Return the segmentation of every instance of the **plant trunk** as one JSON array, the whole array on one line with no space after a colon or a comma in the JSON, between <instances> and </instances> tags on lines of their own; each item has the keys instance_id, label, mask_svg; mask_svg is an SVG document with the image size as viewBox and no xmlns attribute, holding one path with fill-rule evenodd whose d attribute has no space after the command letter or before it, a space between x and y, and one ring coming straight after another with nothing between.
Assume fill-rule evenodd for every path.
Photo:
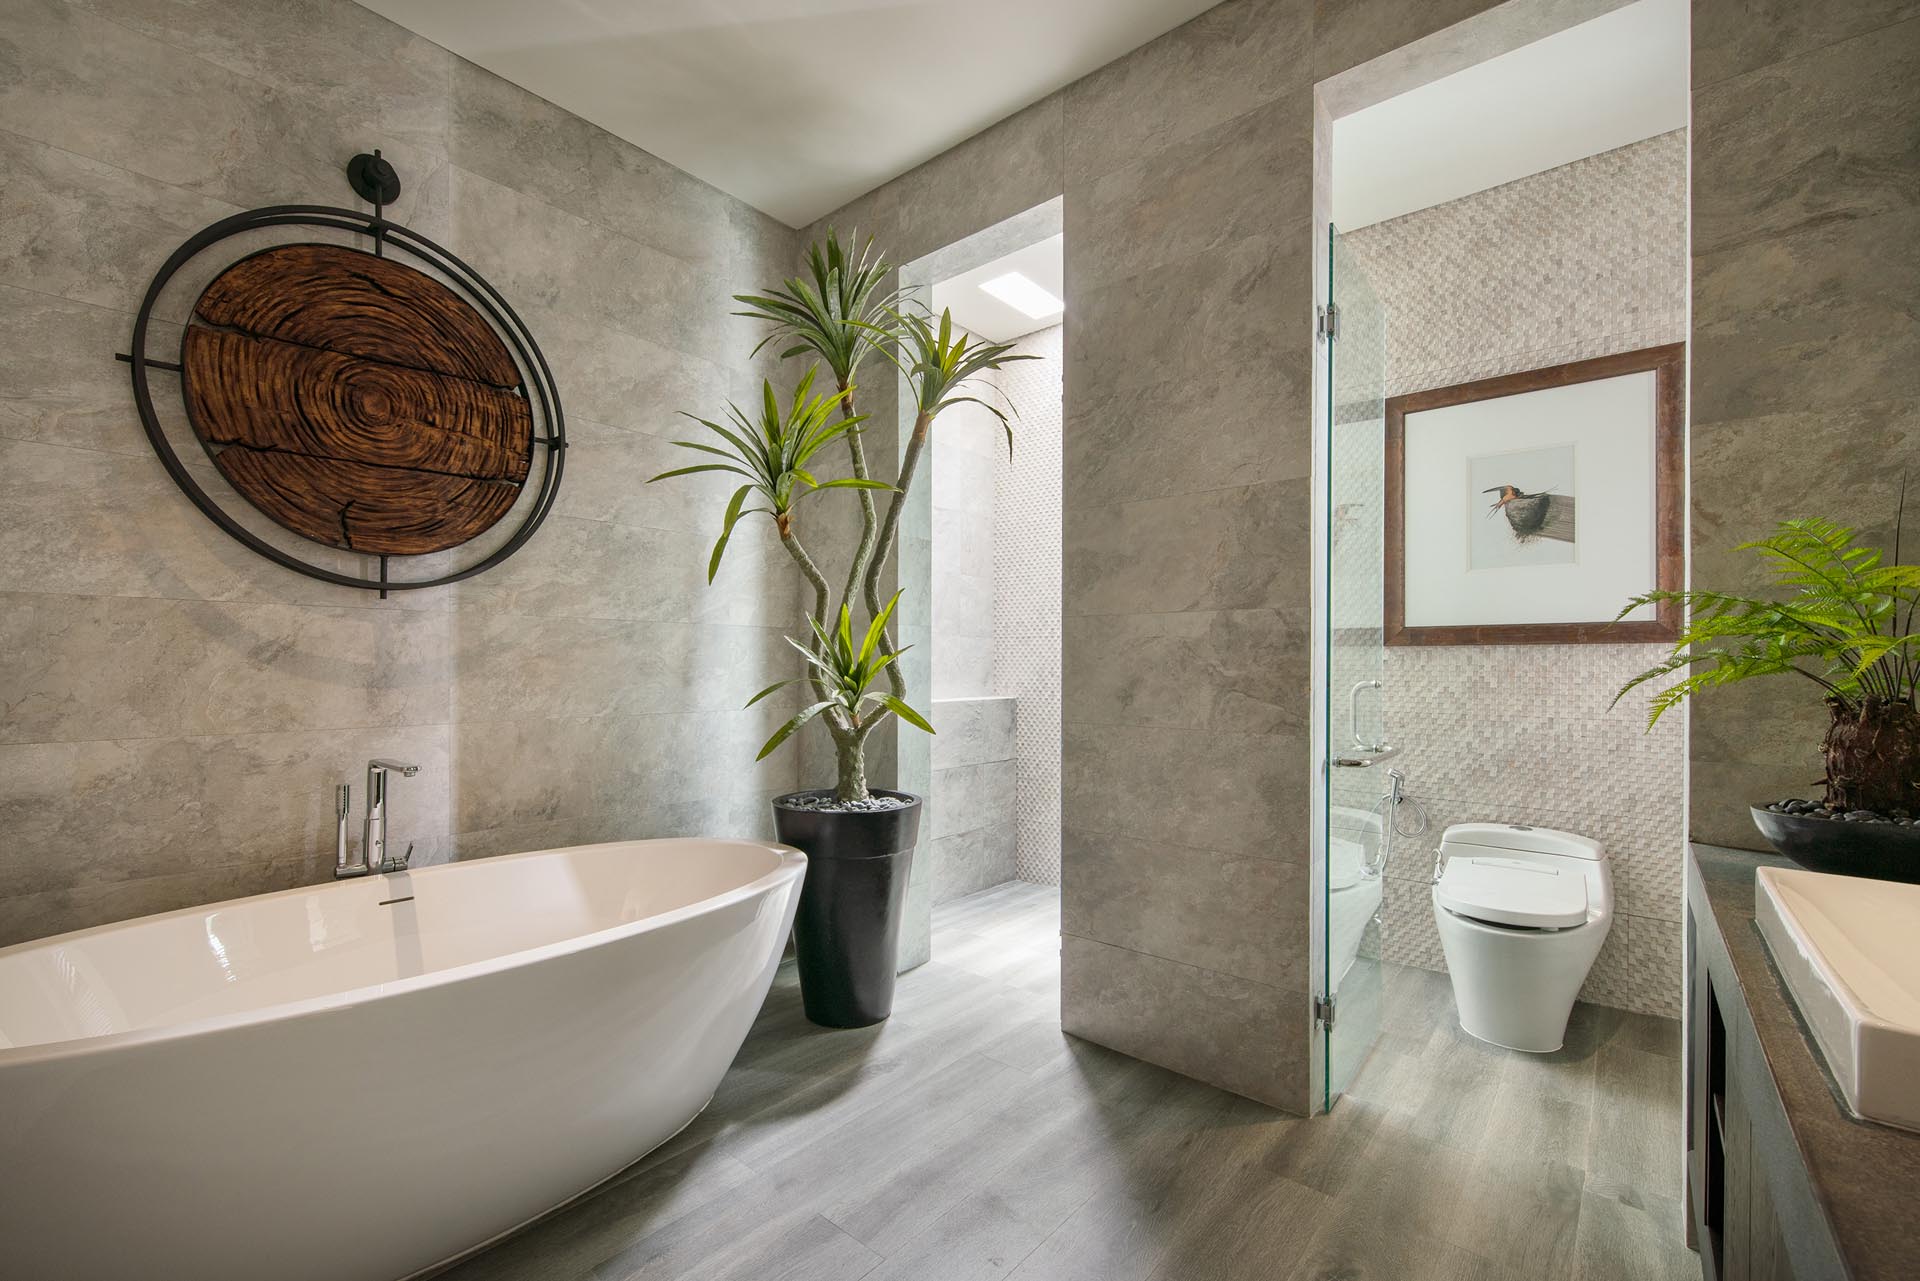
<instances>
[{"instance_id":1,"label":"plant trunk","mask_svg":"<svg viewBox=\"0 0 1920 1281\"><path fill-rule=\"evenodd\" d=\"M849 741L836 741L836 750L838 761L838 779L836 787L836 799L842 802L866 800L870 795L866 780L864 761L864 740L848 735Z\"/></svg>"},{"instance_id":2,"label":"plant trunk","mask_svg":"<svg viewBox=\"0 0 1920 1281\"><path fill-rule=\"evenodd\" d=\"M1920 714L1911 703L1868 698L1855 707L1835 699L1828 699L1832 719L1822 748L1827 767L1826 800L1829 806L1839 811L1870 810L1886 815L1896 810L1920 810Z\"/></svg>"},{"instance_id":3,"label":"plant trunk","mask_svg":"<svg viewBox=\"0 0 1920 1281\"><path fill-rule=\"evenodd\" d=\"M932 414L923 411L917 414L913 432L903 456L896 488L880 527L873 557L866 568L865 597L870 616L876 616L882 607L880 599L880 580L892 551L902 511L912 485L919 459L926 445L933 420ZM896 697L907 697L906 679L898 663L888 665L886 672L890 687ZM879 648L882 655L895 652L889 631L882 631Z\"/></svg>"},{"instance_id":4,"label":"plant trunk","mask_svg":"<svg viewBox=\"0 0 1920 1281\"><path fill-rule=\"evenodd\" d=\"M843 599L851 610L875 548L878 520L872 490L861 489L855 490L861 517L861 535L851 563ZM863 480L870 479L860 430L849 430L844 437L848 445L853 477ZM858 417L853 394L848 383L844 381L840 384L843 420Z\"/></svg>"}]
</instances>

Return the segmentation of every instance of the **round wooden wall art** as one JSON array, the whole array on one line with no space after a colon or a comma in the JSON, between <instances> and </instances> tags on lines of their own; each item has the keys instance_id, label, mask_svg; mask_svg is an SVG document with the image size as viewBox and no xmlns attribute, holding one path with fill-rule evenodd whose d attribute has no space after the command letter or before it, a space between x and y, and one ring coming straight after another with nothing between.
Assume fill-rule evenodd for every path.
<instances>
[{"instance_id":1,"label":"round wooden wall art","mask_svg":"<svg viewBox=\"0 0 1920 1281\"><path fill-rule=\"evenodd\" d=\"M566 444L557 393L532 337L497 292L450 253L373 213L303 206L258 210L216 223L182 246L157 276L138 315L129 361L143 422L168 471L200 508L237 539L285 566L327 581L385 591L440 585L479 573L519 549L552 507ZM148 322L158 294L191 258L236 234L266 226L320 226L362 234L365 244L286 242L248 254L219 271L200 293L183 333L178 363L147 355ZM317 544L378 558L378 575L354 574L262 538L209 495L179 458L158 418L150 370L176 375L188 422L222 477L246 502L279 526ZM389 559L449 552L481 536L517 510L519 527L477 563L414 579L389 569ZM398 249L434 270L434 276L393 256Z\"/></svg>"}]
</instances>

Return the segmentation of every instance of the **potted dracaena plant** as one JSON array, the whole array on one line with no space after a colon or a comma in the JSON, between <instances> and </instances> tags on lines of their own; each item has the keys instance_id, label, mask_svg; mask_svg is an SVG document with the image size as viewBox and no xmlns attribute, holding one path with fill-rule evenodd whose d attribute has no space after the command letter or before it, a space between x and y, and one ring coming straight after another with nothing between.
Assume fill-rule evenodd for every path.
<instances>
[{"instance_id":1,"label":"potted dracaena plant","mask_svg":"<svg viewBox=\"0 0 1920 1281\"><path fill-rule=\"evenodd\" d=\"M979 403L998 420L1013 448L1008 411L966 391L973 379L1018 359L1010 344L984 342L954 328L948 312L934 320L909 292L888 285L892 267L871 246L831 232L806 255L805 273L761 294L734 295L742 315L771 326L754 353L777 342L781 358L810 362L786 404L766 380L756 416L729 405L726 423L687 415L706 429L706 438L674 442L707 458L652 480L706 473L734 474L741 481L726 505L707 569L712 582L738 524L751 517L766 517L812 595L804 636L788 638L798 657L796 674L752 695L749 706L793 686L802 687L802 705L760 748L762 760L810 724L824 726L838 763L835 787L790 793L773 801L778 837L808 853L809 864L794 927L804 1005L811 1021L829 1027L866 1027L891 1012L900 925L923 802L913 794L869 787L865 751L873 735L894 720L932 734L928 719L906 702L907 687L888 625L901 593L882 599L882 585L904 507L936 418L957 403ZM913 400L914 423L892 483L874 477L862 441L864 417L856 410L856 378L875 357L903 374ZM836 608L832 583L804 539L798 512L801 500L838 488L856 499L856 539ZM823 481L812 474L829 445L844 450L849 475ZM823 367L832 384L814 390Z\"/></svg>"},{"instance_id":2,"label":"potted dracaena plant","mask_svg":"<svg viewBox=\"0 0 1920 1281\"><path fill-rule=\"evenodd\" d=\"M1651 602L1674 601L1685 606L1687 622L1667 659L1624 685L1615 702L1640 685L1685 672L1683 678L1657 691L1650 700L1649 729L1666 712L1704 690L1766 676L1793 674L1815 687L1828 708L1829 723L1821 749L1825 767L1822 800L1788 799L1750 807L1757 827L1776 850L1814 870L1920 882L1920 711L1915 708L1920 678L1920 636L1912 631L1920 594L1920 566L1899 564L1899 518L1891 564L1879 549L1857 544L1854 530L1820 519L1783 521L1770 536L1736 548L1763 556L1774 576L1780 599L1760 599L1702 590L1651 593L1635 599L1620 615Z\"/></svg>"}]
</instances>

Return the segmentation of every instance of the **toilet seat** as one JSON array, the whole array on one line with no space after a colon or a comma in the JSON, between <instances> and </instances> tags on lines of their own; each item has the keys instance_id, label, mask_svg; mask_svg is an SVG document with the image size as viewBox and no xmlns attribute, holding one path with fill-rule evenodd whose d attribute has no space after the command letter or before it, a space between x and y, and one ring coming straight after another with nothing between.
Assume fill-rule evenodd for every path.
<instances>
[{"instance_id":1,"label":"toilet seat","mask_svg":"<svg viewBox=\"0 0 1920 1281\"><path fill-rule=\"evenodd\" d=\"M1436 902L1452 914L1489 924L1540 930L1560 930L1585 924L1588 918L1589 905L1586 877L1567 869L1519 859L1487 855L1457 855L1449 859L1434 892Z\"/></svg>"}]
</instances>

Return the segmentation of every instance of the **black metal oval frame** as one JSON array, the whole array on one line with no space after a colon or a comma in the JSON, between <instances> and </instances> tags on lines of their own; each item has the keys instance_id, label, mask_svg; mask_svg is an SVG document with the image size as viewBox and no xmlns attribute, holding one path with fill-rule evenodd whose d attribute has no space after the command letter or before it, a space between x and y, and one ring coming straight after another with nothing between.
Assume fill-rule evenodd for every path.
<instances>
[{"instance_id":1,"label":"black metal oval frame","mask_svg":"<svg viewBox=\"0 0 1920 1281\"><path fill-rule=\"evenodd\" d=\"M442 586L470 578L503 562L526 544L551 511L562 474L566 444L563 415L550 369L527 327L497 290L457 256L425 237L374 214L327 206L283 205L236 214L207 226L176 249L153 279L137 312L128 356L135 400L147 436L171 478L200 510L231 537L263 557L303 575L340 586L387 592ZM193 478L160 425L148 379L149 367L181 373L180 363L150 359L146 351L149 322L159 296L186 263L211 246L240 233L275 226L304 226L340 230L372 238L374 256L383 256L389 244L431 266L485 316L508 346L525 379L524 393L537 414L531 445L545 445L547 457L536 499L510 538L485 558L468 567L427 580L394 580L387 573L389 556L380 554L378 579L342 573L302 559L254 534L219 505Z\"/></svg>"}]
</instances>

